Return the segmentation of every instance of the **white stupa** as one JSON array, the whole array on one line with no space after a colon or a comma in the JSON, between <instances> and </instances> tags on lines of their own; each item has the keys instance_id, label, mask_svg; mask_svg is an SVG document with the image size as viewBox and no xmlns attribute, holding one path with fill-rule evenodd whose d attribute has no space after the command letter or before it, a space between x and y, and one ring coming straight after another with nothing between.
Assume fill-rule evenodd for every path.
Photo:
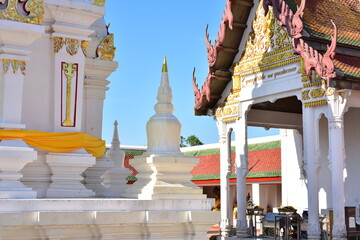
<instances>
[{"instance_id":1,"label":"white stupa","mask_svg":"<svg viewBox=\"0 0 360 240\"><path fill-rule=\"evenodd\" d=\"M141 173L136 176L137 180L133 185L129 187L125 196L142 199L203 199L207 197L201 193L203 191L191 182L192 175L189 173L198 163L198 159L183 155L180 150L180 141L181 125L177 118L172 114L174 110L172 103L172 91L169 82L167 63L165 57L162 69L162 75L157 97L158 102L154 108L156 113L150 119L147 124L147 128L148 150L142 155L130 160L131 165Z\"/></svg>"}]
</instances>

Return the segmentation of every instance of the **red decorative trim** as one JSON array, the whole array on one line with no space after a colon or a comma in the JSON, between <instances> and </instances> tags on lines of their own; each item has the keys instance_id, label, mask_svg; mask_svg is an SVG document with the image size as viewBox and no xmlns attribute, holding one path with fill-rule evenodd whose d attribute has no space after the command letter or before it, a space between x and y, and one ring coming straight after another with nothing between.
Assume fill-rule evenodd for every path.
<instances>
[{"instance_id":1,"label":"red decorative trim","mask_svg":"<svg viewBox=\"0 0 360 240\"><path fill-rule=\"evenodd\" d=\"M265 177L263 178L246 178L246 181L247 183L252 182L281 182L282 177ZM191 181L194 183L198 185L209 184L211 185L216 184L220 184L220 180L219 179L215 179L213 180L197 180ZM229 180L230 183L236 183L237 179L235 178Z\"/></svg>"},{"instance_id":2,"label":"red decorative trim","mask_svg":"<svg viewBox=\"0 0 360 240\"><path fill-rule=\"evenodd\" d=\"M302 36L301 33L303 29L303 23L300 17L304 16L303 15L303 11L305 6L305 0L302 0L300 5L294 15L292 11L288 6L283 0L264 0L263 5L263 7L265 11L265 15L267 15L269 9L268 6L272 6L275 17L280 21L282 26L285 26L287 30L290 37L295 38L299 38Z\"/></svg>"},{"instance_id":3,"label":"red decorative trim","mask_svg":"<svg viewBox=\"0 0 360 240\"><path fill-rule=\"evenodd\" d=\"M233 16L231 8L233 0L227 0L225 8L217 36L217 38L214 43L214 45L212 45L210 40L209 39L208 29L208 25L206 26L205 35L206 47L208 54L208 62L210 63L210 67L214 66L217 60L218 55L218 51L221 49L221 45L224 41L225 37L226 26L228 25L231 30L233 29Z\"/></svg>"},{"instance_id":4,"label":"red decorative trim","mask_svg":"<svg viewBox=\"0 0 360 240\"><path fill-rule=\"evenodd\" d=\"M193 71L193 75L192 82L194 91L195 99L195 110L200 109L203 104L205 97L207 101L210 102L210 96L211 98L210 90L210 86L212 81L216 79L217 79L215 75L212 74L214 73L209 72L205 82L204 83L201 90L198 88L198 84L196 82L195 71L195 67Z\"/></svg>"},{"instance_id":5,"label":"red decorative trim","mask_svg":"<svg viewBox=\"0 0 360 240\"><path fill-rule=\"evenodd\" d=\"M300 5L294 15L292 11L288 6L283 0L264 0L263 5L266 15L268 11L268 5L273 6L273 11L276 18L281 22L282 26L285 26L289 34L289 36L293 38L293 46L296 53L300 55L304 60L304 65L307 77L310 77L311 71L313 68L318 75L322 78L327 80L328 87L330 78L336 77L336 73L334 71L334 64L332 60L334 59L336 46L337 36L337 28L335 24L331 19L331 21L334 27L334 35L332 38L331 45L327 49L326 53L323 55L303 41L301 33L303 29L303 24L301 19L305 5L305 0L302 0Z\"/></svg>"},{"instance_id":6,"label":"red decorative trim","mask_svg":"<svg viewBox=\"0 0 360 240\"><path fill-rule=\"evenodd\" d=\"M221 45L225 38L226 26L228 26L232 31L233 27L233 14L231 8L233 0L226 0L226 4L225 8L217 36L217 38L214 43L214 46L209 39L208 28L208 24L206 27L205 34L206 50L207 48L209 67L209 72L205 82L200 91L196 83L195 72L195 67L193 73L193 86L195 98L195 109L197 110L201 108L204 103L205 97L209 103L211 94L210 85L212 80L217 79L214 75L214 71L212 67L214 66L218 58L218 51L222 49Z\"/></svg>"}]
</instances>

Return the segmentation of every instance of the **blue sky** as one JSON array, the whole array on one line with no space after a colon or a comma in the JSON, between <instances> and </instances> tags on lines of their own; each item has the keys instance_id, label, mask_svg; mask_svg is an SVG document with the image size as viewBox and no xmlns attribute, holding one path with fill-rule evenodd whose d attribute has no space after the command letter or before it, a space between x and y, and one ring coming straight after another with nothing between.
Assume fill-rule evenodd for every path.
<instances>
[{"instance_id":1,"label":"blue sky","mask_svg":"<svg viewBox=\"0 0 360 240\"><path fill-rule=\"evenodd\" d=\"M209 24L210 39L215 39L225 4L225 0L183 0L179 1L167 0L155 0L151 1L141 0L106 0L106 22L111 24L109 31L115 34L116 55L115 60L119 62L119 67L108 79L110 83L104 104L103 131L103 139L110 143L112 136L114 119L118 121L120 144L145 146L147 142L146 135L146 124L149 118L155 113L153 108L156 101L157 88L160 82L162 62L165 54L167 58L170 82L173 93L174 114L182 124L182 135L186 137L195 134L203 143L213 143L218 142L218 133L215 121L210 117L193 115L194 99L192 84L192 71L196 66L196 76L200 87L206 77L208 69L207 56L204 35L206 24ZM254 137L278 134L276 130L266 131L260 128L249 128L249 137Z\"/></svg>"}]
</instances>

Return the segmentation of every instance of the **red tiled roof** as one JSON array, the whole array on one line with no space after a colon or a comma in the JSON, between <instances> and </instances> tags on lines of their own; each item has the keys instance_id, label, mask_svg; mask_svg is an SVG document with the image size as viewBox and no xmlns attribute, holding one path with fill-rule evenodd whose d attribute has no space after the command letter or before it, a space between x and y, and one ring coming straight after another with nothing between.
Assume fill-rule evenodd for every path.
<instances>
[{"instance_id":1,"label":"red tiled roof","mask_svg":"<svg viewBox=\"0 0 360 240\"><path fill-rule=\"evenodd\" d=\"M281 151L280 147L275 149L271 149L251 151L248 154L249 162L249 166L250 172L260 172L281 170ZM220 154L215 154L213 155L201 156L197 156L199 159L199 164L192 169L191 173L193 175L203 175L220 174ZM135 156L126 156L124 162L125 167L133 171L133 175L136 175L138 173L129 163L130 158L131 160ZM233 164L232 172L235 172L235 153L232 153L231 155Z\"/></svg>"},{"instance_id":2,"label":"red tiled roof","mask_svg":"<svg viewBox=\"0 0 360 240\"><path fill-rule=\"evenodd\" d=\"M257 172L272 171L281 170L281 148L271 149L252 151L248 152L249 166L250 172ZM196 156L200 160L198 165L194 167L190 174L195 175L201 175L220 174L220 154L215 155L201 156ZM231 153L232 161L232 172L235 172L235 153Z\"/></svg>"},{"instance_id":3,"label":"red tiled roof","mask_svg":"<svg viewBox=\"0 0 360 240\"><path fill-rule=\"evenodd\" d=\"M306 1L303 18L305 30L312 36L318 38L329 40L334 31L330 19L332 19L338 27L338 42L344 44L360 47L360 2L357 0L313 0L309 1ZM300 4L301 0L285 0L293 10L295 10L295 6Z\"/></svg>"},{"instance_id":4,"label":"red tiled roof","mask_svg":"<svg viewBox=\"0 0 360 240\"><path fill-rule=\"evenodd\" d=\"M355 77L359 77L360 79L360 58L358 57L350 56L346 55L336 54L335 56L334 63L335 67L339 69L346 74Z\"/></svg>"}]
</instances>

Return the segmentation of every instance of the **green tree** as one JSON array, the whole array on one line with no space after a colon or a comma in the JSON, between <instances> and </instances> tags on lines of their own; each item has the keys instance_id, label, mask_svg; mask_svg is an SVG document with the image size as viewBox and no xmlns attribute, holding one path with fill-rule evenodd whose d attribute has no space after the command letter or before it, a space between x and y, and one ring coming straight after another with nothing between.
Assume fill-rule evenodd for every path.
<instances>
[{"instance_id":1,"label":"green tree","mask_svg":"<svg viewBox=\"0 0 360 240\"><path fill-rule=\"evenodd\" d=\"M180 147L187 147L186 143L186 139L182 136L181 135Z\"/></svg>"},{"instance_id":2,"label":"green tree","mask_svg":"<svg viewBox=\"0 0 360 240\"><path fill-rule=\"evenodd\" d=\"M204 145L203 144L195 135L190 135L192 136L188 136L186 139L186 143L190 146Z\"/></svg>"}]
</instances>

